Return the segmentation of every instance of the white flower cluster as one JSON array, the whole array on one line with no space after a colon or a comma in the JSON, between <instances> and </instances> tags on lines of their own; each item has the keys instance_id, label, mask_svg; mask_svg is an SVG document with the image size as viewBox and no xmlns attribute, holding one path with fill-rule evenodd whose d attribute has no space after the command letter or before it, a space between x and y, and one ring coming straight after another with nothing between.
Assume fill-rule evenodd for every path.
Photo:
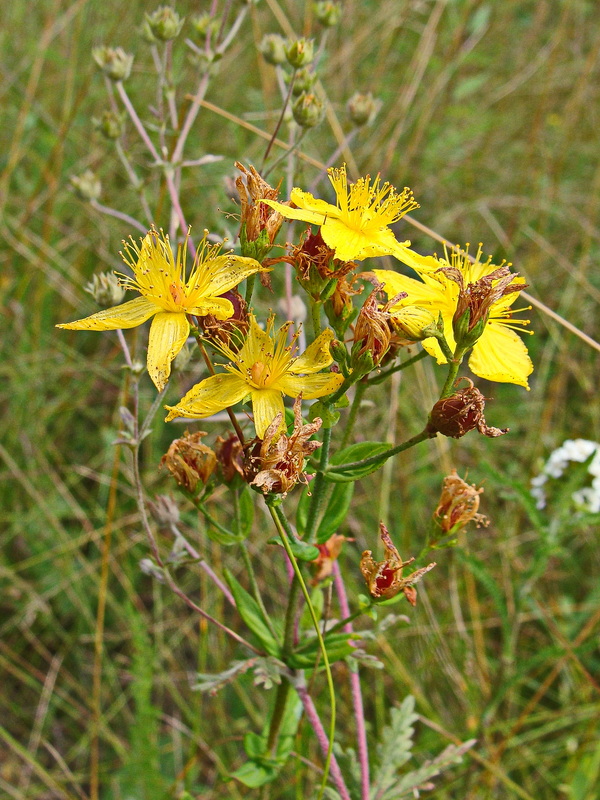
<instances>
[{"instance_id":1,"label":"white flower cluster","mask_svg":"<svg viewBox=\"0 0 600 800\"><path fill-rule=\"evenodd\" d=\"M600 513L600 443L583 439L569 440L564 441L561 447L552 452L541 473L531 480L531 494L537 501L537 508L544 508L546 504L546 493L543 487L550 478L559 479L568 467L569 462L576 462L583 463L593 454L595 454L587 469L592 478L591 486L582 488L572 493L572 498L578 507L593 513Z\"/></svg>"}]
</instances>

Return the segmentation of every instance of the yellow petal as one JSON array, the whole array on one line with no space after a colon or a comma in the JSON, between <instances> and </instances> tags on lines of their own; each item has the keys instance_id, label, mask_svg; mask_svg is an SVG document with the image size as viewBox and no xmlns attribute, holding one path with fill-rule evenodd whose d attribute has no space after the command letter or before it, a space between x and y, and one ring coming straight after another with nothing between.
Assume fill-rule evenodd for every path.
<instances>
[{"instance_id":1,"label":"yellow petal","mask_svg":"<svg viewBox=\"0 0 600 800\"><path fill-rule=\"evenodd\" d=\"M181 350L185 343L189 334L190 326L185 313L165 312L164 311L156 314L150 328L147 358L148 373L158 390L162 391L166 385L171 371L171 362Z\"/></svg>"},{"instance_id":2,"label":"yellow petal","mask_svg":"<svg viewBox=\"0 0 600 800\"><path fill-rule=\"evenodd\" d=\"M281 412L283 416L281 429L285 428L283 420L285 420L283 399L280 391L273 389L253 389L251 394L255 428L258 437L263 438L267 429L274 420L276 415Z\"/></svg>"},{"instance_id":3,"label":"yellow petal","mask_svg":"<svg viewBox=\"0 0 600 800\"><path fill-rule=\"evenodd\" d=\"M482 335L475 345L469 360L469 368L478 376L491 381L515 383L529 389L527 378L533 370L533 365L529 357L526 345L514 330L501 323L490 320L487 325Z\"/></svg>"},{"instance_id":4,"label":"yellow petal","mask_svg":"<svg viewBox=\"0 0 600 800\"><path fill-rule=\"evenodd\" d=\"M210 272L206 293L210 297L221 295L233 288L250 276L258 272L270 271L254 259L229 254L220 256L205 264L206 269Z\"/></svg>"},{"instance_id":5,"label":"yellow petal","mask_svg":"<svg viewBox=\"0 0 600 800\"><path fill-rule=\"evenodd\" d=\"M318 372L331 364L333 360L329 347L330 343L334 338L334 332L330 329L325 329L317 338L306 350L303 354L293 361L286 371L292 374L310 374Z\"/></svg>"},{"instance_id":6,"label":"yellow petal","mask_svg":"<svg viewBox=\"0 0 600 800\"><path fill-rule=\"evenodd\" d=\"M289 374L283 376L277 381L276 385L287 395L291 397L297 397L301 392L304 399L312 399L322 397L333 393L340 387L344 380L342 375L338 373L323 373L318 375L296 376Z\"/></svg>"},{"instance_id":7,"label":"yellow petal","mask_svg":"<svg viewBox=\"0 0 600 800\"><path fill-rule=\"evenodd\" d=\"M236 361L249 369L255 362L260 361L264 363L273 356L274 348L273 339L269 336L268 332L262 330L256 321L255 317L251 314L249 332L243 345L237 356Z\"/></svg>"},{"instance_id":8,"label":"yellow petal","mask_svg":"<svg viewBox=\"0 0 600 800\"><path fill-rule=\"evenodd\" d=\"M395 307L401 308L410 305L415 305L437 311L442 310L449 310L453 316L455 305L446 296L440 284L436 281L432 285L400 274L391 270L373 270L373 274L382 285L389 299L402 292L406 292L408 296L399 300Z\"/></svg>"},{"instance_id":9,"label":"yellow petal","mask_svg":"<svg viewBox=\"0 0 600 800\"><path fill-rule=\"evenodd\" d=\"M97 330L97 331L133 328L142 324L155 314L162 310L159 306L143 297L139 297L120 305L103 310L85 318L70 323L60 324L55 327L77 330Z\"/></svg>"},{"instance_id":10,"label":"yellow petal","mask_svg":"<svg viewBox=\"0 0 600 800\"><path fill-rule=\"evenodd\" d=\"M418 272L421 271L430 271L439 269L441 265L437 258L430 256L424 256L401 244L392 254L400 261Z\"/></svg>"},{"instance_id":11,"label":"yellow petal","mask_svg":"<svg viewBox=\"0 0 600 800\"><path fill-rule=\"evenodd\" d=\"M335 250L335 257L343 261L359 260L366 257L363 253L370 243L369 237L359 230L349 228L345 223L338 219L330 219L328 218L321 227L321 234L326 244L331 248Z\"/></svg>"},{"instance_id":12,"label":"yellow petal","mask_svg":"<svg viewBox=\"0 0 600 800\"><path fill-rule=\"evenodd\" d=\"M229 299L220 297L203 298L200 305L196 307L187 309L187 313L197 316L203 316L210 314L214 316L219 320L229 319L234 314L234 307Z\"/></svg>"},{"instance_id":13,"label":"yellow petal","mask_svg":"<svg viewBox=\"0 0 600 800\"><path fill-rule=\"evenodd\" d=\"M339 214L339 209L336 207L314 198L310 194L294 189L291 194L293 200L295 193L306 196L311 199L311 205L318 206L317 210L301 208L293 208L278 202L270 200L262 200L262 202L268 205L278 212L287 219L295 219L318 225L322 225L327 216L332 213Z\"/></svg>"},{"instance_id":14,"label":"yellow petal","mask_svg":"<svg viewBox=\"0 0 600 800\"><path fill-rule=\"evenodd\" d=\"M201 419L212 415L241 401L249 392L249 387L238 375L230 374L217 374L206 379L197 384L174 406L165 406L169 411L166 422L178 416Z\"/></svg>"}]
</instances>

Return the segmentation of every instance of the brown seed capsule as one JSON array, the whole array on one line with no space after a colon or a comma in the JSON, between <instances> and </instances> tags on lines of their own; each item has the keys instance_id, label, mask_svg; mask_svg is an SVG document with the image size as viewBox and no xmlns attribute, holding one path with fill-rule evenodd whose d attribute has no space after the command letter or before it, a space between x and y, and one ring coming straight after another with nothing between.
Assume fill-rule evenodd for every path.
<instances>
[{"instance_id":1,"label":"brown seed capsule","mask_svg":"<svg viewBox=\"0 0 600 800\"><path fill-rule=\"evenodd\" d=\"M257 454L255 447L246 462L246 477L253 475L249 485L259 487L264 494L280 494L284 496L299 482L308 483L308 479L303 470L305 460L323 443L309 440L321 427L323 421L318 417L311 423L303 425L301 411L301 396L294 401L294 428L290 437L281 432L282 416L280 412L267 429Z\"/></svg>"},{"instance_id":2,"label":"brown seed capsule","mask_svg":"<svg viewBox=\"0 0 600 800\"><path fill-rule=\"evenodd\" d=\"M460 438L470 431L476 428L480 433L489 437L497 437L508 432L508 428L503 429L487 426L484 415L485 403L485 398L468 377L458 378L455 384L455 389L462 380L468 383L467 388L456 391L453 395L438 401L432 409L428 423L428 429L433 433L439 433L452 438Z\"/></svg>"},{"instance_id":3,"label":"brown seed capsule","mask_svg":"<svg viewBox=\"0 0 600 800\"><path fill-rule=\"evenodd\" d=\"M205 485L214 471L216 464L216 454L212 449L201 442L202 437L207 433L199 431L191 434L186 432L184 436L172 442L166 454L162 457L160 465L166 467L180 485L193 495L201 485Z\"/></svg>"},{"instance_id":4,"label":"brown seed capsule","mask_svg":"<svg viewBox=\"0 0 600 800\"><path fill-rule=\"evenodd\" d=\"M455 533L471 521L475 522L477 526L486 526L490 523L485 515L478 513L480 497L484 490L467 483L453 470L451 474L444 478L439 504L434 513L434 519L444 533Z\"/></svg>"},{"instance_id":5,"label":"brown seed capsule","mask_svg":"<svg viewBox=\"0 0 600 800\"><path fill-rule=\"evenodd\" d=\"M235 183L240 198L241 208L241 225L244 241L248 243L254 243L265 231L265 245L266 251L272 245L281 227L283 220L283 216L261 200L278 200L279 189L271 186L265 181L253 166L247 168L237 161L235 165L242 174L236 178Z\"/></svg>"},{"instance_id":6,"label":"brown seed capsule","mask_svg":"<svg viewBox=\"0 0 600 800\"><path fill-rule=\"evenodd\" d=\"M414 557L403 563L385 525L380 522L380 536L385 549L385 557L383 561L377 562L373 559L371 550L364 550L360 563L360 568L372 597L388 599L394 598L401 590L411 605L416 606L416 590L414 586L424 575L436 566L435 561L424 567L416 570L405 578L402 577L403 568L413 562Z\"/></svg>"},{"instance_id":7,"label":"brown seed capsule","mask_svg":"<svg viewBox=\"0 0 600 800\"><path fill-rule=\"evenodd\" d=\"M238 476L245 480L244 461L244 457L243 448L236 434L231 434L225 439L219 436L217 437L215 447L217 460L223 481L228 484L232 482Z\"/></svg>"}]
</instances>

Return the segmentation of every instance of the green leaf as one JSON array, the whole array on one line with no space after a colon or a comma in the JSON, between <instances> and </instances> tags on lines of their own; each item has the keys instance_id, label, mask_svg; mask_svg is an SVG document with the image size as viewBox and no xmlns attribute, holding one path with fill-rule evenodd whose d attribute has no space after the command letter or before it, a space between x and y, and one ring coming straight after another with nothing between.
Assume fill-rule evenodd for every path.
<instances>
[{"instance_id":1,"label":"green leaf","mask_svg":"<svg viewBox=\"0 0 600 800\"><path fill-rule=\"evenodd\" d=\"M255 508L252 493L246 485L240 492L238 496L239 528L238 534L240 539L246 539L251 531L254 518L254 512Z\"/></svg>"},{"instance_id":2,"label":"green leaf","mask_svg":"<svg viewBox=\"0 0 600 800\"><path fill-rule=\"evenodd\" d=\"M320 401L317 401L310 406L308 418L311 423L317 418L321 418L323 429L331 428L337 423L340 417L340 413L334 410L328 405Z\"/></svg>"},{"instance_id":3,"label":"green leaf","mask_svg":"<svg viewBox=\"0 0 600 800\"><path fill-rule=\"evenodd\" d=\"M354 652L355 648L351 641L359 638L359 634L353 632L352 634L346 633L335 633L325 636L324 641L330 664L343 659ZM294 652L286 661L287 665L293 668L312 668L316 662L321 651L319 641L315 636L300 649Z\"/></svg>"},{"instance_id":4,"label":"green leaf","mask_svg":"<svg viewBox=\"0 0 600 800\"><path fill-rule=\"evenodd\" d=\"M299 560L310 562L317 558L319 555L319 551L317 547L292 536L293 537L288 537L290 548L294 556ZM268 540L268 544L274 544L282 546L281 539L274 537Z\"/></svg>"},{"instance_id":5,"label":"green leaf","mask_svg":"<svg viewBox=\"0 0 600 800\"><path fill-rule=\"evenodd\" d=\"M399 708L391 708L390 715L390 724L384 728L380 744L376 747L377 753L378 767L374 773L373 792L377 797L383 796L389 788L396 783L396 771L410 759L413 743L414 729L413 724L419 717L414 712L415 700L410 694L404 700Z\"/></svg>"},{"instance_id":6,"label":"green leaf","mask_svg":"<svg viewBox=\"0 0 600 800\"><path fill-rule=\"evenodd\" d=\"M230 570L226 568L224 571L225 577L233 595L240 615L250 630L256 635L268 654L277 657L280 655L280 646L271 633L265 621L261 610L258 604L254 599L241 585L232 574Z\"/></svg>"},{"instance_id":7,"label":"green leaf","mask_svg":"<svg viewBox=\"0 0 600 800\"><path fill-rule=\"evenodd\" d=\"M249 760L234 772L230 775L245 785L251 788L257 788L275 779L280 771L276 766L267 766L253 760Z\"/></svg>"},{"instance_id":8,"label":"green leaf","mask_svg":"<svg viewBox=\"0 0 600 800\"><path fill-rule=\"evenodd\" d=\"M335 486L331 495L317 532L316 539L317 543L321 544L325 542L335 533L346 518L349 510L354 491L354 482L339 483Z\"/></svg>"},{"instance_id":9,"label":"green leaf","mask_svg":"<svg viewBox=\"0 0 600 800\"><path fill-rule=\"evenodd\" d=\"M391 448L391 444L380 442L361 442L350 446L336 453L331 460L330 465L326 473L327 479L334 482L342 482L355 481L375 471L381 467L385 460L364 466L357 466L350 470L346 470L342 472L336 472L335 467L364 460L383 453Z\"/></svg>"}]
</instances>

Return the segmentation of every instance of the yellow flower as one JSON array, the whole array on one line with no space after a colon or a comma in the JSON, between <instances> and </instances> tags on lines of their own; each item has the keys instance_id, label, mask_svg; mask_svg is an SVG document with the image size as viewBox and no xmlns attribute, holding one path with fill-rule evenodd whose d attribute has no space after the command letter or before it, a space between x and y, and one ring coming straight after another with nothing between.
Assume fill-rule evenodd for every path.
<instances>
[{"instance_id":1,"label":"yellow flower","mask_svg":"<svg viewBox=\"0 0 600 800\"><path fill-rule=\"evenodd\" d=\"M287 218L300 220L321 226L321 234L326 244L335 251L335 257L341 261L362 260L369 257L391 254L409 245L409 241L399 243L388 226L418 206L408 188L399 193L388 182L381 184L379 174L372 183L369 175L353 184L348 184L345 165L338 169L329 169L328 174L337 198L337 205L329 204L298 188L292 188L290 199L298 207L293 209L276 201L263 199L263 201Z\"/></svg>"},{"instance_id":2,"label":"yellow flower","mask_svg":"<svg viewBox=\"0 0 600 800\"><path fill-rule=\"evenodd\" d=\"M178 248L175 260L168 236L152 228L141 242L141 247L132 239L125 244L125 254L120 254L133 272L134 277L121 276L121 285L139 292L141 296L117 306L106 309L83 319L56 326L60 328L79 330L109 330L134 328L154 317L150 330L147 357L147 366L150 377L159 391L166 386L171 370L171 363L184 346L190 331L190 325L186 315L203 316L210 314L221 320L229 319L234 313L233 303L221 296L252 274L266 270L257 261L227 253L219 256L220 245L208 245L206 235L197 250L189 276L186 279L187 238Z\"/></svg>"},{"instance_id":3,"label":"yellow flower","mask_svg":"<svg viewBox=\"0 0 600 800\"><path fill-rule=\"evenodd\" d=\"M473 373L487 380L514 383L529 388L527 378L534 369L526 347L514 329L527 324L529 320L513 320L510 307L525 286L524 280L516 274L511 281L506 265L494 266L489 258L483 263L480 259L482 251L480 244L475 261L471 262L466 252L454 251L449 255L444 249L445 258L422 256L408 249L406 260L398 252L397 257L418 271L421 282L389 270L373 270L390 297L406 291L407 296L397 302L390 310L393 319L394 311L410 306L416 306L432 311L436 318L441 313L444 325L444 334L453 352L456 345L453 330L453 320L460 298L461 306L466 299L477 298L487 320L482 334L473 347L469 360L469 366ZM428 338L421 342L429 354L437 358L439 364L447 362L436 339Z\"/></svg>"},{"instance_id":4,"label":"yellow flower","mask_svg":"<svg viewBox=\"0 0 600 800\"><path fill-rule=\"evenodd\" d=\"M343 381L343 376L336 373L315 374L332 363L329 345L335 334L328 328L299 356L295 356L297 333L288 345L288 331L291 323L286 323L272 336L273 318L269 319L266 332L260 328L254 316L251 316L248 335L240 351L235 353L225 346L220 349L233 363L224 366L228 373L219 373L204 380L192 388L176 406L166 406L169 411L166 421L178 416L202 419L210 416L247 398L251 399L257 435L262 438L278 413L284 414L283 394L292 397L302 394L304 399L318 398L335 392Z\"/></svg>"}]
</instances>

